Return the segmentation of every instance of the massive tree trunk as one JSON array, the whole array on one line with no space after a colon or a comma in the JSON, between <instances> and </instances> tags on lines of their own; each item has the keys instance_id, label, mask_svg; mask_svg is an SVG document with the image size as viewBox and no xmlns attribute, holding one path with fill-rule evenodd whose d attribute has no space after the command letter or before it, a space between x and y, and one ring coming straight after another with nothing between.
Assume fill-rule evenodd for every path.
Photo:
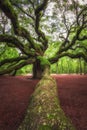
<instances>
[{"instance_id":1,"label":"massive tree trunk","mask_svg":"<svg viewBox=\"0 0 87 130\"><path fill-rule=\"evenodd\" d=\"M33 93L29 102L29 103L24 120L23 121L19 127L18 130L75 130L75 129L71 122L65 115L63 111L60 106L60 103L58 97L57 91L57 87L55 79L51 77L49 71L49 67L46 67L43 73L43 77L42 78L36 86L34 93Z\"/></svg>"},{"instance_id":2,"label":"massive tree trunk","mask_svg":"<svg viewBox=\"0 0 87 130\"><path fill-rule=\"evenodd\" d=\"M33 65L33 78L36 79L41 79L42 78L42 74L43 72L42 68L40 64L40 61L38 60L37 59Z\"/></svg>"}]
</instances>

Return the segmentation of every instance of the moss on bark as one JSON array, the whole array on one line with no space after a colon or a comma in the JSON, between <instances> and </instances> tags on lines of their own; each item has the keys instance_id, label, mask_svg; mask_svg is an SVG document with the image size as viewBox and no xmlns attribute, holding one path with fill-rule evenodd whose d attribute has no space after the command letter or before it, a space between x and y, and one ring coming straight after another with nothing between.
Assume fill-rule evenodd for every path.
<instances>
[{"instance_id":1,"label":"moss on bark","mask_svg":"<svg viewBox=\"0 0 87 130\"><path fill-rule=\"evenodd\" d=\"M25 118L22 123L18 129L19 130L75 130L75 129L71 122L65 115L63 111L60 106L60 103L58 99L57 91L57 87L56 82L52 77L45 74L38 84L37 85L35 90L32 96L31 97L28 108L26 114Z\"/></svg>"}]
</instances>

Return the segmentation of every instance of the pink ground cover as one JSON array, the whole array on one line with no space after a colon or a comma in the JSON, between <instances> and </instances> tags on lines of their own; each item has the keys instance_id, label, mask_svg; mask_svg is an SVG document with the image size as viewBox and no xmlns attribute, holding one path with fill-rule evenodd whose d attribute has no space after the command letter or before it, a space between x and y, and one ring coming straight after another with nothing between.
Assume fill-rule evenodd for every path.
<instances>
[{"instance_id":1,"label":"pink ground cover","mask_svg":"<svg viewBox=\"0 0 87 130\"><path fill-rule=\"evenodd\" d=\"M27 108L29 99L34 90L35 86L38 81L39 80L33 80L29 77L31 76L18 76L14 77L10 76L0 76L0 130L16 130L23 119ZM76 126L77 130L87 130L87 75L51 75L56 79L58 86L58 94L60 99L60 103L67 116L70 117L74 125Z\"/></svg>"}]
</instances>

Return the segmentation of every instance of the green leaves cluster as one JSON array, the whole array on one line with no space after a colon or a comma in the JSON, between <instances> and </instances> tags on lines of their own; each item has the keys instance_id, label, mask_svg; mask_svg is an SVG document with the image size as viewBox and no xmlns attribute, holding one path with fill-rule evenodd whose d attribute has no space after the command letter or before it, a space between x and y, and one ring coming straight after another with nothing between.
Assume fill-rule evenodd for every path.
<instances>
[{"instance_id":1,"label":"green leaves cluster","mask_svg":"<svg viewBox=\"0 0 87 130\"><path fill-rule=\"evenodd\" d=\"M3 54L2 56L1 54L0 60L2 60L8 58L13 58L18 56L19 54L18 50L14 48L6 46L5 50ZM5 49L0 46L0 50L3 49L3 50Z\"/></svg>"},{"instance_id":2,"label":"green leaves cluster","mask_svg":"<svg viewBox=\"0 0 87 130\"><path fill-rule=\"evenodd\" d=\"M49 46L45 53L46 57L49 58L55 56L56 52L58 51L59 47L61 44L61 43L62 42L59 41L55 42L49 43Z\"/></svg>"}]
</instances>

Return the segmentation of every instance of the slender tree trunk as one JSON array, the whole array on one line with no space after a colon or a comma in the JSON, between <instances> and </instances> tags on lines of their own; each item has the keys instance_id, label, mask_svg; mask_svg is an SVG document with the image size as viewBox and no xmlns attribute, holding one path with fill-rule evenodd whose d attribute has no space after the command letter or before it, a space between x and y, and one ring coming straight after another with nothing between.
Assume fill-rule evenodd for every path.
<instances>
[{"instance_id":1,"label":"slender tree trunk","mask_svg":"<svg viewBox=\"0 0 87 130\"><path fill-rule=\"evenodd\" d=\"M84 60L84 74L87 74L87 64Z\"/></svg>"},{"instance_id":2,"label":"slender tree trunk","mask_svg":"<svg viewBox=\"0 0 87 130\"><path fill-rule=\"evenodd\" d=\"M70 64L68 60L67 64L68 68L68 74L70 74Z\"/></svg>"},{"instance_id":3,"label":"slender tree trunk","mask_svg":"<svg viewBox=\"0 0 87 130\"><path fill-rule=\"evenodd\" d=\"M64 73L63 62L61 59L61 73Z\"/></svg>"},{"instance_id":4,"label":"slender tree trunk","mask_svg":"<svg viewBox=\"0 0 87 130\"><path fill-rule=\"evenodd\" d=\"M27 109L25 117L22 123L19 127L18 130L75 130L75 129L71 122L65 115L63 111L60 106L60 103L58 97L57 91L57 87L55 79L50 76L50 74L49 67L46 67L43 73L43 76L39 83L36 86L34 93L33 93L29 102L29 105Z\"/></svg>"},{"instance_id":5,"label":"slender tree trunk","mask_svg":"<svg viewBox=\"0 0 87 130\"><path fill-rule=\"evenodd\" d=\"M79 58L79 65L80 75L82 75L82 67L81 58Z\"/></svg>"},{"instance_id":6,"label":"slender tree trunk","mask_svg":"<svg viewBox=\"0 0 87 130\"><path fill-rule=\"evenodd\" d=\"M56 72L58 75L58 61L56 64Z\"/></svg>"}]
</instances>

